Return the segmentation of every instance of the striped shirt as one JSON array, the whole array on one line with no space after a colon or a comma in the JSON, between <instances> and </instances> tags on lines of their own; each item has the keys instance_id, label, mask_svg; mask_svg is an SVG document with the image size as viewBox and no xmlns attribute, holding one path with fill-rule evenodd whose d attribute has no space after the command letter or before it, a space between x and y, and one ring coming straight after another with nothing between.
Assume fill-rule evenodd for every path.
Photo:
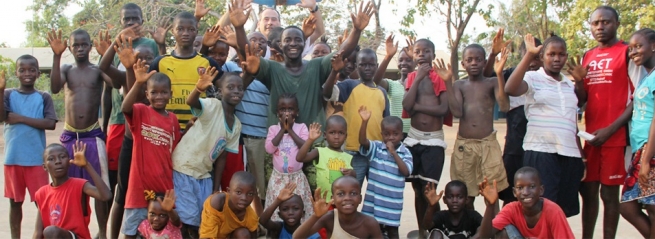
<instances>
[{"instance_id":1,"label":"striped shirt","mask_svg":"<svg viewBox=\"0 0 655 239\"><path fill-rule=\"evenodd\" d=\"M387 81L389 91L387 93L389 99L390 105L390 115L398 117L402 119L403 123L403 132L405 133L409 132L410 124L411 119L407 118L402 118L402 114L403 108L402 103L404 96L405 92L405 88L400 81L397 81L389 79L383 79Z\"/></svg>"},{"instance_id":2,"label":"striped shirt","mask_svg":"<svg viewBox=\"0 0 655 239\"><path fill-rule=\"evenodd\" d=\"M526 94L525 113L528 120L526 133L523 145L524 150L528 150L546 153L556 153L563 156L572 157L581 157L579 148L576 141L577 127L577 106L578 100L574 91L574 83L569 80L566 76L561 75L561 81L558 81L546 74L543 68L537 71L525 73L524 81L527 83L528 87Z\"/></svg>"},{"instance_id":3,"label":"striped shirt","mask_svg":"<svg viewBox=\"0 0 655 239\"><path fill-rule=\"evenodd\" d=\"M365 196L365 200L362 213L374 217L380 224L384 225L397 227L400 225L400 221L403 204L403 194L405 183L405 177L401 175L393 156L389 152L385 144L381 141L369 141L370 147L368 151L360 147L360 153L368 158L370 162L368 177L368 184ZM413 166L412 156L409 150L401 143L400 146L396 151L399 156L408 168L409 172L412 172Z\"/></svg>"},{"instance_id":4,"label":"striped shirt","mask_svg":"<svg viewBox=\"0 0 655 239\"><path fill-rule=\"evenodd\" d=\"M262 137L266 138L268 130L267 125L268 125L267 121L270 98L269 90L258 80L254 80L248 87L244 93L241 103L236 108L235 114L241 122L242 126L241 133L252 136Z\"/></svg>"}]
</instances>

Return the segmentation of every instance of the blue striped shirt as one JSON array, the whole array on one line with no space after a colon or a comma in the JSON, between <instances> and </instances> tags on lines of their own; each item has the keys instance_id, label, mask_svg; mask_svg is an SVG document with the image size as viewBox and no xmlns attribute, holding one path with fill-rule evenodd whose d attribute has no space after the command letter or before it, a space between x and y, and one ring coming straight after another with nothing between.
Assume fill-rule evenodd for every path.
<instances>
[{"instance_id":1,"label":"blue striped shirt","mask_svg":"<svg viewBox=\"0 0 655 239\"><path fill-rule=\"evenodd\" d=\"M405 177L400 174L398 166L395 161L394 157L389 152L385 144L380 141L370 141L370 147L367 152L364 148L360 148L360 153L368 158L370 162L368 177L368 184L362 213L374 217L380 224L397 227L400 225L400 221L403 204L403 194L405 183ZM399 156L406 165L410 173L413 168L412 156L409 150L402 144L396 151Z\"/></svg>"},{"instance_id":2,"label":"blue striped shirt","mask_svg":"<svg viewBox=\"0 0 655 239\"><path fill-rule=\"evenodd\" d=\"M237 105L235 113L238 119L241 121L242 127L241 133L244 134L259 137L266 137L268 129L267 126L268 125L267 121L270 98L270 93L266 86L258 80L254 80L248 87L244 93L241 103Z\"/></svg>"}]
</instances>

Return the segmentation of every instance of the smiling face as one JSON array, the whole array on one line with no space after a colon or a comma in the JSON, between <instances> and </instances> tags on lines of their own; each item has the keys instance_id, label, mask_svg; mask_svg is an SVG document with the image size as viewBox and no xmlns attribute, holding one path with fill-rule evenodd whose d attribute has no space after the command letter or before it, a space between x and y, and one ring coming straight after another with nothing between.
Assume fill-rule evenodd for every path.
<instances>
[{"instance_id":1,"label":"smiling face","mask_svg":"<svg viewBox=\"0 0 655 239\"><path fill-rule=\"evenodd\" d=\"M362 50L357 55L357 68L361 81L372 81L376 72L378 67L377 57L374 52L370 52Z\"/></svg>"},{"instance_id":2,"label":"smiling face","mask_svg":"<svg viewBox=\"0 0 655 239\"><path fill-rule=\"evenodd\" d=\"M258 27L259 31L260 32L267 36L272 28L281 26L279 15L275 10L270 8L267 8L262 11L260 15L260 19L258 23Z\"/></svg>"},{"instance_id":3,"label":"smiling face","mask_svg":"<svg viewBox=\"0 0 655 239\"><path fill-rule=\"evenodd\" d=\"M40 73L37 60L35 59L18 59L16 66L16 75L18 78L22 87L26 87L31 88L33 87L37 78L39 77Z\"/></svg>"},{"instance_id":4,"label":"smiling face","mask_svg":"<svg viewBox=\"0 0 655 239\"><path fill-rule=\"evenodd\" d=\"M55 146L47 147L44 153L44 161L43 166L53 179L58 178L66 177L68 175L69 161L70 159L67 149L60 145Z\"/></svg>"},{"instance_id":5,"label":"smiling face","mask_svg":"<svg viewBox=\"0 0 655 239\"><path fill-rule=\"evenodd\" d=\"M168 214L169 213L162 209L161 205L158 201L154 200L150 202L148 208L148 214L147 219L151 226L153 230L158 231L159 231L163 230L168 223L169 218Z\"/></svg>"},{"instance_id":6,"label":"smiling face","mask_svg":"<svg viewBox=\"0 0 655 239\"><path fill-rule=\"evenodd\" d=\"M615 39L617 35L617 31L619 24L613 12L607 9L598 9L592 13L590 21L591 29L594 38L597 42L604 43L608 43L614 39Z\"/></svg>"},{"instance_id":7,"label":"smiling face","mask_svg":"<svg viewBox=\"0 0 655 239\"><path fill-rule=\"evenodd\" d=\"M324 43L317 43L319 44L315 44L312 51L312 56L311 54L312 59L319 57L322 57L329 54L330 53L330 49L329 46Z\"/></svg>"},{"instance_id":8,"label":"smiling face","mask_svg":"<svg viewBox=\"0 0 655 239\"><path fill-rule=\"evenodd\" d=\"M287 227L295 227L300 225L301 218L305 215L304 209L304 205L302 200L299 195L294 195L288 200L283 202L279 205L279 209L278 214L283 221Z\"/></svg>"},{"instance_id":9,"label":"smiling face","mask_svg":"<svg viewBox=\"0 0 655 239\"><path fill-rule=\"evenodd\" d=\"M168 102L171 98L171 87L170 83L167 83L162 81L158 81L153 79L155 77L162 77L156 75L150 78L147 82L146 93L146 97L150 103L150 106L154 109L158 111L164 111Z\"/></svg>"},{"instance_id":10,"label":"smiling face","mask_svg":"<svg viewBox=\"0 0 655 239\"><path fill-rule=\"evenodd\" d=\"M68 47L73 56L76 62L83 62L88 61L89 57L90 50L92 49L92 45L89 34L77 33L79 34L74 34L70 36L70 41L72 44Z\"/></svg>"},{"instance_id":11,"label":"smiling face","mask_svg":"<svg viewBox=\"0 0 655 239\"><path fill-rule=\"evenodd\" d=\"M332 188L332 199L334 200L334 204L340 214L351 214L357 211L357 206L361 203L362 199L361 191L361 187L356 179L352 177L348 176L343 176L334 181Z\"/></svg>"},{"instance_id":12,"label":"smiling face","mask_svg":"<svg viewBox=\"0 0 655 239\"><path fill-rule=\"evenodd\" d=\"M401 74L401 75L406 77L407 74L415 70L416 65L414 61L405 50L401 51L398 57L398 68Z\"/></svg>"},{"instance_id":13,"label":"smiling face","mask_svg":"<svg viewBox=\"0 0 655 239\"><path fill-rule=\"evenodd\" d=\"M248 207L249 207L253 200L256 192L256 186L253 184L248 184L239 182L235 182L238 180L231 180L228 190L229 195L228 206L234 210L235 209L239 211L244 211Z\"/></svg>"},{"instance_id":14,"label":"smiling face","mask_svg":"<svg viewBox=\"0 0 655 239\"><path fill-rule=\"evenodd\" d=\"M304 49L304 37L302 31L296 28L289 28L284 30L281 37L280 47L284 55L289 59L296 60L302 58L302 53Z\"/></svg>"},{"instance_id":15,"label":"smiling face","mask_svg":"<svg viewBox=\"0 0 655 239\"><path fill-rule=\"evenodd\" d=\"M197 35L197 30L196 23L195 19L179 18L174 19L174 24L172 30L173 35L177 44L182 47L191 47L195 46L194 42L195 42ZM199 46L202 46L201 41L202 43L202 38L200 38L200 42Z\"/></svg>"},{"instance_id":16,"label":"smiling face","mask_svg":"<svg viewBox=\"0 0 655 239\"><path fill-rule=\"evenodd\" d=\"M541 55L541 61L542 59L544 69L548 72L555 74L559 74L565 65L567 60L568 55L566 47L564 43L558 41L554 41L545 45Z\"/></svg>"},{"instance_id":17,"label":"smiling face","mask_svg":"<svg viewBox=\"0 0 655 239\"><path fill-rule=\"evenodd\" d=\"M218 92L221 96L221 100L226 101L229 105L235 106L239 104L243 98L244 90L243 82L242 78L237 75L231 75L221 80L220 83L221 86L218 88Z\"/></svg>"},{"instance_id":18,"label":"smiling face","mask_svg":"<svg viewBox=\"0 0 655 239\"><path fill-rule=\"evenodd\" d=\"M630 38L629 49L629 56L635 64L640 66L647 65L651 68L655 62L653 62L653 50L655 50L655 43L649 42L647 38L641 34L635 34Z\"/></svg>"},{"instance_id":19,"label":"smiling face","mask_svg":"<svg viewBox=\"0 0 655 239\"><path fill-rule=\"evenodd\" d=\"M544 188L539 179L534 173L526 172L515 175L515 184L513 190L514 195L521 204L524 209L528 209L533 207L538 203L540 198L544 192Z\"/></svg>"}]
</instances>

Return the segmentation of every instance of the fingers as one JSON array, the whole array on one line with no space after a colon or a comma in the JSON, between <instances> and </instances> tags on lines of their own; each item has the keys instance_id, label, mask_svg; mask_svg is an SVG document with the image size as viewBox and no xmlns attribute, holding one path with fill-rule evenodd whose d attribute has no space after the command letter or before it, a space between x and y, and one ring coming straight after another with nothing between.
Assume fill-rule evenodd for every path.
<instances>
[{"instance_id":1,"label":"fingers","mask_svg":"<svg viewBox=\"0 0 655 239\"><path fill-rule=\"evenodd\" d=\"M317 188L315 191L313 200L315 201L313 202L316 202L320 200L321 198L322 200L321 195L321 188Z\"/></svg>"},{"instance_id":2,"label":"fingers","mask_svg":"<svg viewBox=\"0 0 655 239\"><path fill-rule=\"evenodd\" d=\"M443 197L444 191L445 190L441 190L439 194L438 195L440 198Z\"/></svg>"}]
</instances>

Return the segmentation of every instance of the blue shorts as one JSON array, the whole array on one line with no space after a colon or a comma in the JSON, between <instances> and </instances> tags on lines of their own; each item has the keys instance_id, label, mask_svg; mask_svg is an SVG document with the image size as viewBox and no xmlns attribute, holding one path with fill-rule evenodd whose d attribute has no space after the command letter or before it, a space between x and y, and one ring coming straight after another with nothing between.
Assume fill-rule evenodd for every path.
<instances>
[{"instance_id":1,"label":"blue shorts","mask_svg":"<svg viewBox=\"0 0 655 239\"><path fill-rule=\"evenodd\" d=\"M203 206L204 201L212 194L212 187L213 183L212 178L201 179L197 179L191 176L175 171L173 171L173 180L176 197L176 211L182 223L193 226L200 226L200 223Z\"/></svg>"},{"instance_id":2,"label":"blue shorts","mask_svg":"<svg viewBox=\"0 0 655 239\"><path fill-rule=\"evenodd\" d=\"M137 208L135 209L125 209L124 214L122 225L122 230L121 230L124 235L131 236L136 236L138 233L138 227L142 221L147 219L148 212L148 208Z\"/></svg>"}]
</instances>

